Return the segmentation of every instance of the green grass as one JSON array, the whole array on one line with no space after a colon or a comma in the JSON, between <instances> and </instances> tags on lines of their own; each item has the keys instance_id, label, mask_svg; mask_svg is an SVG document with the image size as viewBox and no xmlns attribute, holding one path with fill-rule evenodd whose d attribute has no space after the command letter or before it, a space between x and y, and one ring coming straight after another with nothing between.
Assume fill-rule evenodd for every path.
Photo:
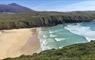
<instances>
[{"instance_id":1,"label":"green grass","mask_svg":"<svg viewBox=\"0 0 95 60\"><path fill-rule=\"evenodd\" d=\"M1 31L3 29L10 29L25 28L39 27L48 26L53 26L59 24L61 24L65 22L68 23L69 22L70 23L85 22L89 21L90 19L90 21L95 18L95 15L93 14L79 13L60 13L56 12L58 13L46 12L42 12L38 13L37 11L37 13L33 13L29 12L30 13L18 13L10 14L4 13L0 13L0 27Z\"/></svg>"}]
</instances>

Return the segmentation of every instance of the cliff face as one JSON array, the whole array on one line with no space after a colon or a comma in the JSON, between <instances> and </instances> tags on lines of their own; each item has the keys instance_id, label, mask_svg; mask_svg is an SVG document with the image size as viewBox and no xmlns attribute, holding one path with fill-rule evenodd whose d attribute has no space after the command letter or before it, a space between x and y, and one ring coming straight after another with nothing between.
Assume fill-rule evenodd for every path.
<instances>
[{"instance_id":1,"label":"cliff face","mask_svg":"<svg viewBox=\"0 0 95 60\"><path fill-rule=\"evenodd\" d=\"M21 14L0 14L0 27L1 31L3 29L13 29L17 28L15 29L22 28L27 28L38 27L53 26L58 24L71 23L87 22L92 21L92 18L85 16L73 16L59 15L47 15L49 16L45 15L46 16L42 15L33 15L30 13L25 13ZM5 16L7 17L4 17Z\"/></svg>"},{"instance_id":2,"label":"cliff face","mask_svg":"<svg viewBox=\"0 0 95 60\"><path fill-rule=\"evenodd\" d=\"M49 16L47 17L41 17L40 20L41 20L43 25L54 25L67 23L75 23L84 22L88 22L92 21L92 19L88 17L82 16L72 16L74 17L68 16Z\"/></svg>"}]
</instances>

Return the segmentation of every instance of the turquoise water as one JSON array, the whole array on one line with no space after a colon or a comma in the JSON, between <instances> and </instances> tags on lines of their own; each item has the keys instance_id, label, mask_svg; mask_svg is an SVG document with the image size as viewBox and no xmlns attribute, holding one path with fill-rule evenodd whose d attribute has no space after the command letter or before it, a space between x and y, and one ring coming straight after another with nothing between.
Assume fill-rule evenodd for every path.
<instances>
[{"instance_id":1,"label":"turquoise water","mask_svg":"<svg viewBox=\"0 0 95 60\"><path fill-rule=\"evenodd\" d=\"M70 44L83 43L87 42L91 39L94 39L95 38L95 34L93 37L93 35L95 32L95 24L93 23L78 23L74 24L76 23L73 24L59 25L51 27L45 27L41 28L40 35L41 46L43 50L45 50L55 48L61 48L65 46L72 45Z\"/></svg>"}]
</instances>

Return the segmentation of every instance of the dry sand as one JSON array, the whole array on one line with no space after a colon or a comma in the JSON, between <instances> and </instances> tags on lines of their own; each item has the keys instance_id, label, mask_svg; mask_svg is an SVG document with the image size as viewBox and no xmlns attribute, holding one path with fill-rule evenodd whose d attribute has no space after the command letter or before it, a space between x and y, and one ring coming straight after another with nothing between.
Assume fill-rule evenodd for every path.
<instances>
[{"instance_id":1,"label":"dry sand","mask_svg":"<svg viewBox=\"0 0 95 60\"><path fill-rule=\"evenodd\" d=\"M40 46L40 42L37 35L38 35L38 34L36 29L38 28L32 28L28 29L20 29L6 30L0 31L0 59L11 57L17 57L24 54L26 55L30 55L34 53L40 52L41 50Z\"/></svg>"}]
</instances>

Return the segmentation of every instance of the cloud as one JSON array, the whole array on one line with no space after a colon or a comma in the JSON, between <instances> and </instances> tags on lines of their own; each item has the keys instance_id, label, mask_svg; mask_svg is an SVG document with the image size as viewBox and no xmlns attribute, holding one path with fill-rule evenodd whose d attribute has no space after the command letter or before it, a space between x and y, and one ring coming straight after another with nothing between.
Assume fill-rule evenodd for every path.
<instances>
[{"instance_id":1,"label":"cloud","mask_svg":"<svg viewBox=\"0 0 95 60\"><path fill-rule=\"evenodd\" d=\"M65 6L64 8L58 10L61 11L84 11L95 10L95 1L94 0L92 1L84 1L77 3Z\"/></svg>"}]
</instances>

